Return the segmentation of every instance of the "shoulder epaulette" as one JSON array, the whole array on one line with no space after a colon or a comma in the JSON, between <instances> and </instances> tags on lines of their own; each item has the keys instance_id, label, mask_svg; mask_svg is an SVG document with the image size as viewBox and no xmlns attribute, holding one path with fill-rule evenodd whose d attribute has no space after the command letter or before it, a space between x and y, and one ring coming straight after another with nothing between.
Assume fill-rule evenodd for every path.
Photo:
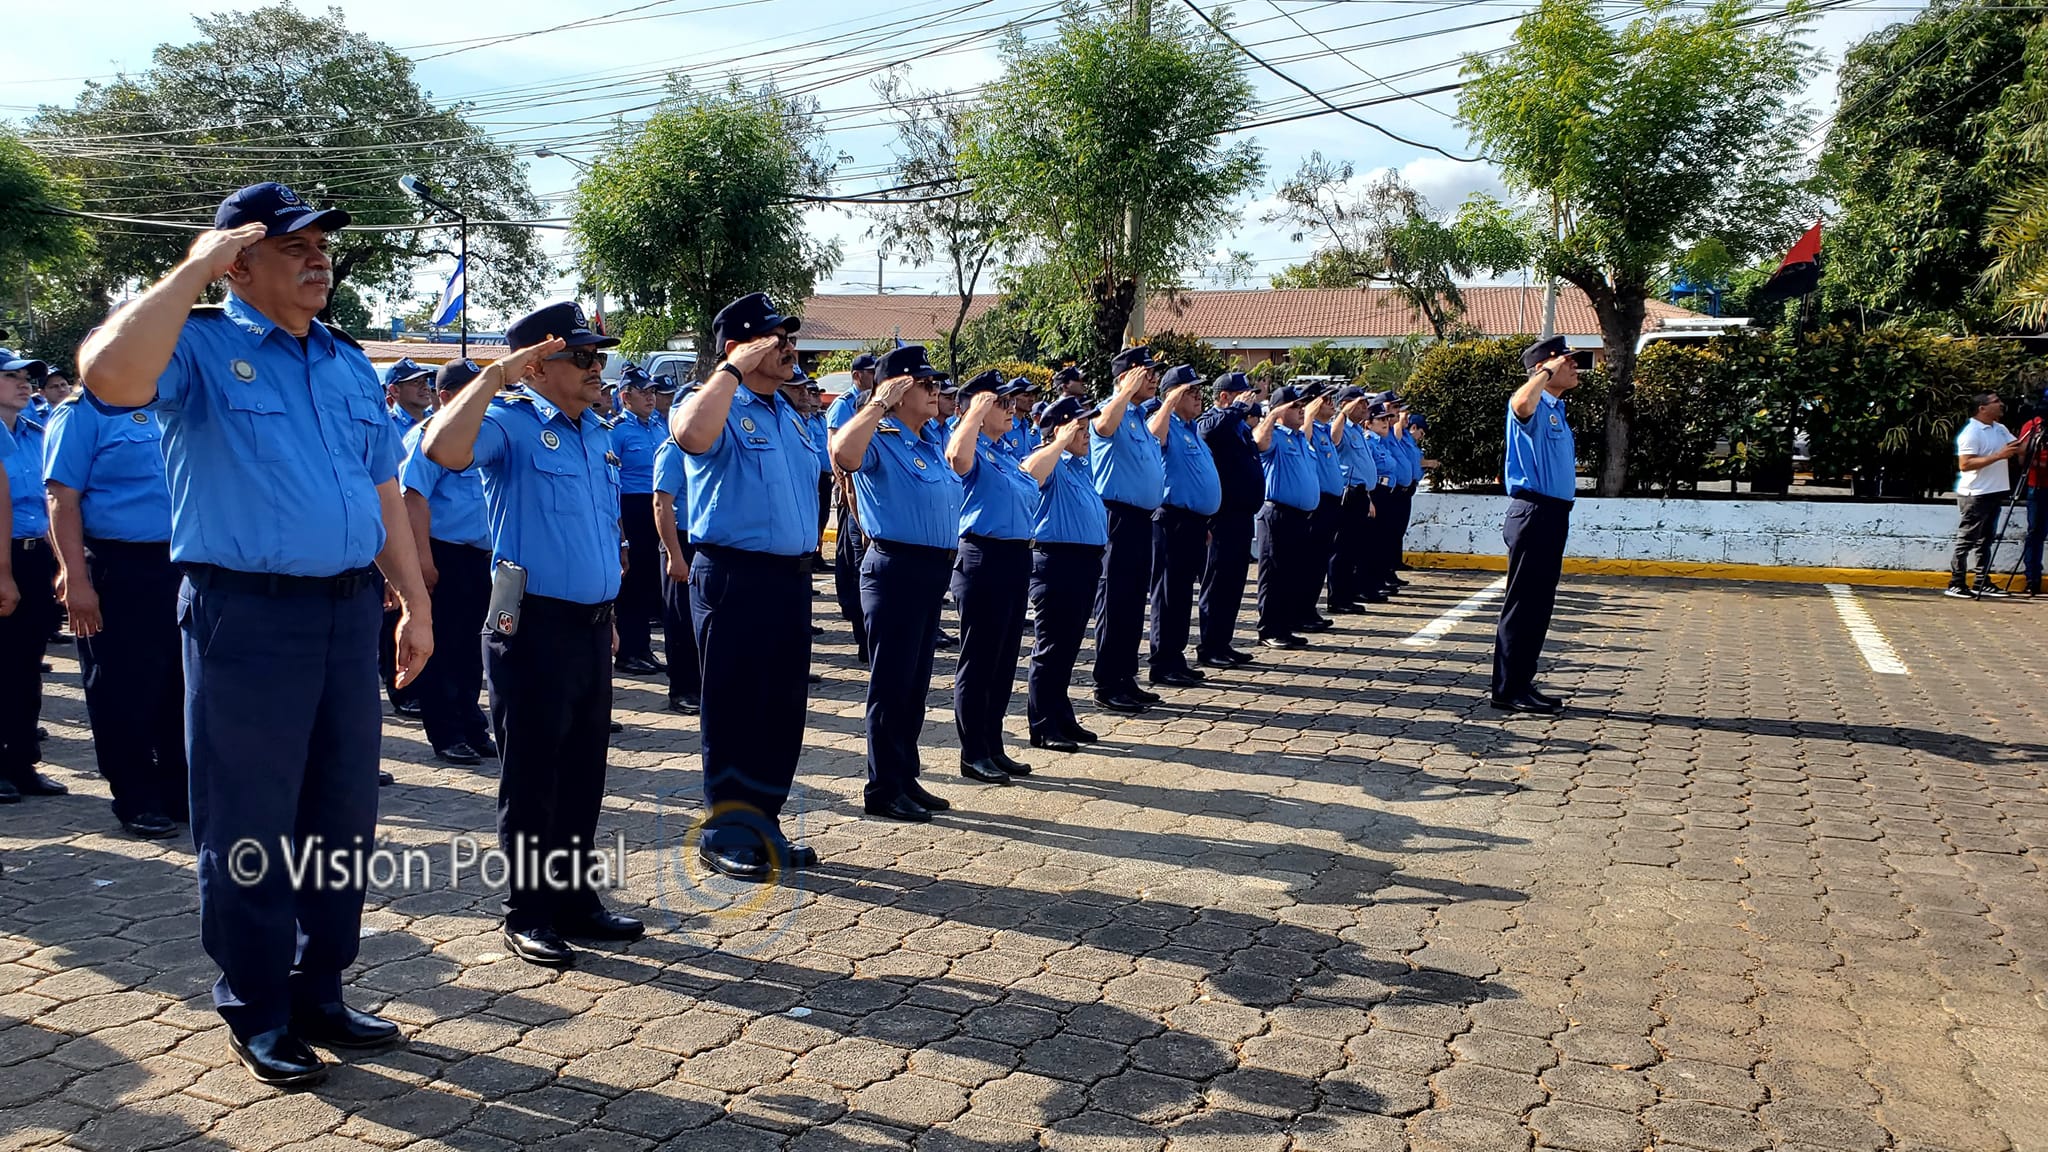
<instances>
[{"instance_id":1,"label":"shoulder epaulette","mask_svg":"<svg viewBox=\"0 0 2048 1152\"><path fill-rule=\"evenodd\" d=\"M336 339L360 351L364 351L363 347L359 341L340 327L323 321L321 325Z\"/></svg>"},{"instance_id":2,"label":"shoulder epaulette","mask_svg":"<svg viewBox=\"0 0 2048 1152\"><path fill-rule=\"evenodd\" d=\"M876 427L876 434L900 435L904 434L903 431L899 426L886 424L881 424Z\"/></svg>"},{"instance_id":3,"label":"shoulder epaulette","mask_svg":"<svg viewBox=\"0 0 2048 1152\"><path fill-rule=\"evenodd\" d=\"M85 389L80 389L55 406L59 408L69 406L80 405L88 393Z\"/></svg>"},{"instance_id":4,"label":"shoulder epaulette","mask_svg":"<svg viewBox=\"0 0 2048 1152\"><path fill-rule=\"evenodd\" d=\"M195 316L221 316L225 315L224 305L218 304L196 304L191 308L190 315Z\"/></svg>"},{"instance_id":5,"label":"shoulder epaulette","mask_svg":"<svg viewBox=\"0 0 2048 1152\"><path fill-rule=\"evenodd\" d=\"M27 426L30 430L39 433L45 431L44 425L40 422L30 417L24 412L19 418L19 422L23 425Z\"/></svg>"},{"instance_id":6,"label":"shoulder epaulette","mask_svg":"<svg viewBox=\"0 0 2048 1152\"><path fill-rule=\"evenodd\" d=\"M493 397L492 404L524 404L531 405L534 401L531 395L519 392L502 392Z\"/></svg>"}]
</instances>

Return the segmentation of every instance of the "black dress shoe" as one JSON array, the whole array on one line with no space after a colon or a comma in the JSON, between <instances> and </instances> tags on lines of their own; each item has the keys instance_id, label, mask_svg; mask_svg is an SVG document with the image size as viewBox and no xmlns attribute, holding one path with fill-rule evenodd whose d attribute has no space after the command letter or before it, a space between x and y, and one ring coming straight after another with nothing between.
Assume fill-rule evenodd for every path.
<instances>
[{"instance_id":1,"label":"black dress shoe","mask_svg":"<svg viewBox=\"0 0 2048 1152\"><path fill-rule=\"evenodd\" d=\"M1122 690L1107 692L1099 690L1093 694L1094 701L1100 706L1109 710L1131 714L1141 714L1147 711L1149 706L1146 702Z\"/></svg>"},{"instance_id":2,"label":"black dress shoe","mask_svg":"<svg viewBox=\"0 0 2048 1152\"><path fill-rule=\"evenodd\" d=\"M1031 767L1027 764L1016 760L1008 755L1005 751L998 749L990 757L996 765L1011 776L1030 775Z\"/></svg>"},{"instance_id":3,"label":"black dress shoe","mask_svg":"<svg viewBox=\"0 0 2048 1152\"><path fill-rule=\"evenodd\" d=\"M39 772L30 771L25 778L15 781L15 786L22 796L61 796L70 793L67 786Z\"/></svg>"},{"instance_id":4,"label":"black dress shoe","mask_svg":"<svg viewBox=\"0 0 2048 1152\"><path fill-rule=\"evenodd\" d=\"M601 908L585 916L556 922L556 930L564 936L605 941L635 941L645 935L645 923L633 917Z\"/></svg>"},{"instance_id":5,"label":"black dress shoe","mask_svg":"<svg viewBox=\"0 0 2048 1152\"><path fill-rule=\"evenodd\" d=\"M1099 742L1100 738L1096 733L1076 723L1066 730L1066 736L1073 741L1084 744Z\"/></svg>"},{"instance_id":6,"label":"black dress shoe","mask_svg":"<svg viewBox=\"0 0 2048 1152\"><path fill-rule=\"evenodd\" d=\"M378 773L378 783L380 787L387 787L395 784L395 777L387 771L380 770Z\"/></svg>"},{"instance_id":7,"label":"black dress shoe","mask_svg":"<svg viewBox=\"0 0 2048 1152\"><path fill-rule=\"evenodd\" d=\"M1207 667L1226 670L1236 667L1238 662L1229 656L1221 654L1199 656L1199 663Z\"/></svg>"},{"instance_id":8,"label":"black dress shoe","mask_svg":"<svg viewBox=\"0 0 2048 1152\"><path fill-rule=\"evenodd\" d=\"M1565 706L1565 700L1537 690L1532 687L1525 694L1530 698L1546 705L1553 706L1561 711Z\"/></svg>"},{"instance_id":9,"label":"black dress shoe","mask_svg":"<svg viewBox=\"0 0 2048 1152\"><path fill-rule=\"evenodd\" d=\"M1332 615L1348 615L1361 614L1365 611L1362 605L1350 602L1329 605L1327 611Z\"/></svg>"},{"instance_id":10,"label":"black dress shoe","mask_svg":"<svg viewBox=\"0 0 2048 1152\"><path fill-rule=\"evenodd\" d=\"M324 1078L327 1067L317 1054L286 1027L278 1027L244 1040L230 1032L229 1043L231 1050L255 1079L266 1084L281 1086L299 1086L313 1084Z\"/></svg>"},{"instance_id":11,"label":"black dress shoe","mask_svg":"<svg viewBox=\"0 0 2048 1152\"><path fill-rule=\"evenodd\" d=\"M1548 715L1556 715L1563 711L1562 703L1546 703L1525 691L1517 695L1510 697L1495 695L1489 698L1490 706L1497 710Z\"/></svg>"},{"instance_id":12,"label":"black dress shoe","mask_svg":"<svg viewBox=\"0 0 2048 1152\"><path fill-rule=\"evenodd\" d=\"M1175 687L1198 687L1204 683L1204 677L1190 669L1169 669L1150 673L1151 683Z\"/></svg>"},{"instance_id":13,"label":"black dress shoe","mask_svg":"<svg viewBox=\"0 0 2048 1152\"><path fill-rule=\"evenodd\" d=\"M908 796L899 796L886 802L867 801L864 805L864 810L868 815L909 822L930 822L931 810Z\"/></svg>"},{"instance_id":14,"label":"black dress shoe","mask_svg":"<svg viewBox=\"0 0 2048 1152\"><path fill-rule=\"evenodd\" d=\"M36 739L40 741L49 739L49 732L47 727L39 725L36 730ZM49 671L46 665L43 671Z\"/></svg>"},{"instance_id":15,"label":"black dress shoe","mask_svg":"<svg viewBox=\"0 0 2048 1152\"><path fill-rule=\"evenodd\" d=\"M615 734L621 733L625 730L622 723L615 720L609 721L608 729L610 733Z\"/></svg>"},{"instance_id":16,"label":"black dress shoe","mask_svg":"<svg viewBox=\"0 0 2048 1152\"><path fill-rule=\"evenodd\" d=\"M1250 664L1256 662L1256 655L1240 650L1230 649L1226 657L1240 665Z\"/></svg>"},{"instance_id":17,"label":"black dress shoe","mask_svg":"<svg viewBox=\"0 0 2048 1152\"><path fill-rule=\"evenodd\" d=\"M1073 740L1061 735L1050 735L1034 732L1029 736L1029 742L1032 747L1062 753L1074 753L1080 750L1080 745Z\"/></svg>"},{"instance_id":18,"label":"black dress shoe","mask_svg":"<svg viewBox=\"0 0 2048 1152\"><path fill-rule=\"evenodd\" d=\"M1299 631L1310 632L1323 632L1334 628L1334 621L1320 616L1314 616L1299 626Z\"/></svg>"},{"instance_id":19,"label":"black dress shoe","mask_svg":"<svg viewBox=\"0 0 2048 1152\"><path fill-rule=\"evenodd\" d=\"M421 718L423 714L423 706L416 700L409 699L401 702L393 702L392 706L394 714L415 719Z\"/></svg>"},{"instance_id":20,"label":"black dress shoe","mask_svg":"<svg viewBox=\"0 0 2048 1152\"><path fill-rule=\"evenodd\" d=\"M1162 702L1164 698L1158 694L1139 687L1134 683L1124 686L1123 693L1148 705Z\"/></svg>"},{"instance_id":21,"label":"black dress shoe","mask_svg":"<svg viewBox=\"0 0 2048 1152\"><path fill-rule=\"evenodd\" d=\"M1010 775L992 760L987 758L973 761L963 760L960 767L960 773L962 777L982 783L1000 785L1007 785L1012 783Z\"/></svg>"},{"instance_id":22,"label":"black dress shoe","mask_svg":"<svg viewBox=\"0 0 2048 1152\"><path fill-rule=\"evenodd\" d=\"M811 635L815 637L825 634L825 630L823 627L815 625L811 625Z\"/></svg>"},{"instance_id":23,"label":"black dress shoe","mask_svg":"<svg viewBox=\"0 0 2048 1152\"><path fill-rule=\"evenodd\" d=\"M292 1015L290 1027L292 1034L304 1042L339 1049L372 1049L386 1047L402 1038L397 1023L337 1003L316 1008L296 1010Z\"/></svg>"},{"instance_id":24,"label":"black dress shoe","mask_svg":"<svg viewBox=\"0 0 2048 1152\"><path fill-rule=\"evenodd\" d=\"M649 657L623 657L615 660L615 670L631 675L649 675L663 670L661 666Z\"/></svg>"},{"instance_id":25,"label":"black dress shoe","mask_svg":"<svg viewBox=\"0 0 2048 1152\"><path fill-rule=\"evenodd\" d=\"M445 748L435 750L435 757L445 762L460 765L479 765L482 761L482 755L466 743L456 743Z\"/></svg>"},{"instance_id":26,"label":"black dress shoe","mask_svg":"<svg viewBox=\"0 0 2048 1152\"><path fill-rule=\"evenodd\" d=\"M5 780L0 780L0 804L8 804L19 803L22 797L20 792L13 783Z\"/></svg>"},{"instance_id":27,"label":"black dress shoe","mask_svg":"<svg viewBox=\"0 0 2048 1152\"><path fill-rule=\"evenodd\" d=\"M568 967L574 964L576 954L574 948L553 928L544 926L526 930L516 931L508 926L503 931L503 938L513 954L526 962L545 967Z\"/></svg>"},{"instance_id":28,"label":"black dress shoe","mask_svg":"<svg viewBox=\"0 0 2048 1152\"><path fill-rule=\"evenodd\" d=\"M162 839L178 835L178 825L168 817L155 813L141 813L132 818L121 821L122 827L132 835L142 839Z\"/></svg>"},{"instance_id":29,"label":"black dress shoe","mask_svg":"<svg viewBox=\"0 0 2048 1152\"><path fill-rule=\"evenodd\" d=\"M937 634L934 642L936 648L952 648L957 646L957 639L950 635L942 631Z\"/></svg>"},{"instance_id":30,"label":"black dress shoe","mask_svg":"<svg viewBox=\"0 0 2048 1152\"><path fill-rule=\"evenodd\" d=\"M819 862L819 854L808 845L798 844L779 837L774 849L779 856L782 867L789 869L806 869L818 867Z\"/></svg>"},{"instance_id":31,"label":"black dress shoe","mask_svg":"<svg viewBox=\"0 0 2048 1152\"><path fill-rule=\"evenodd\" d=\"M920 805L933 812L946 811L952 808L951 802L925 788L920 781L913 779L908 784L905 791L907 796Z\"/></svg>"},{"instance_id":32,"label":"black dress shoe","mask_svg":"<svg viewBox=\"0 0 2048 1152\"><path fill-rule=\"evenodd\" d=\"M709 844L702 844L699 850L699 860L707 867L725 876L745 881L758 882L767 879L772 872L763 854L758 848L750 847L722 851L713 849Z\"/></svg>"},{"instance_id":33,"label":"black dress shoe","mask_svg":"<svg viewBox=\"0 0 2048 1152\"><path fill-rule=\"evenodd\" d=\"M1384 592L1369 592L1360 597L1366 604L1383 604L1388 602L1389 598Z\"/></svg>"},{"instance_id":34,"label":"black dress shoe","mask_svg":"<svg viewBox=\"0 0 2048 1152\"><path fill-rule=\"evenodd\" d=\"M668 709L673 712L686 715L698 715L701 710L701 698L685 694L669 697Z\"/></svg>"},{"instance_id":35,"label":"black dress shoe","mask_svg":"<svg viewBox=\"0 0 2048 1152\"><path fill-rule=\"evenodd\" d=\"M493 740L487 736L479 738L473 738L467 742L481 757L488 759L494 759L499 757L499 749Z\"/></svg>"},{"instance_id":36,"label":"black dress shoe","mask_svg":"<svg viewBox=\"0 0 2048 1152\"><path fill-rule=\"evenodd\" d=\"M1269 648L1287 650L1300 649L1307 646L1307 641L1302 637L1291 634L1261 637L1258 644Z\"/></svg>"},{"instance_id":37,"label":"black dress shoe","mask_svg":"<svg viewBox=\"0 0 2048 1152\"><path fill-rule=\"evenodd\" d=\"M810 685L820 685L824 682L821 675L814 672L807 674L807 683Z\"/></svg>"}]
</instances>

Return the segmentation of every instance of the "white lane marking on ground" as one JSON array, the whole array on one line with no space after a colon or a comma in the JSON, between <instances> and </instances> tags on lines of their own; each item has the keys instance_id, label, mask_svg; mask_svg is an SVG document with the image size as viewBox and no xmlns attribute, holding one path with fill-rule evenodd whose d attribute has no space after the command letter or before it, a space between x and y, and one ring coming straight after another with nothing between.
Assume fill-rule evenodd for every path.
<instances>
[{"instance_id":1,"label":"white lane marking on ground","mask_svg":"<svg viewBox=\"0 0 2048 1152\"><path fill-rule=\"evenodd\" d=\"M1414 648L1434 647L1442 637L1459 622L1475 614L1489 602L1503 594L1507 582L1506 577L1502 577L1454 606L1410 636L1400 641L1401 645Z\"/></svg>"},{"instance_id":2,"label":"white lane marking on ground","mask_svg":"<svg viewBox=\"0 0 2048 1152\"><path fill-rule=\"evenodd\" d=\"M1888 675L1910 675L1910 671L1846 584L1824 584L1831 596L1838 614L1862 656L1873 672Z\"/></svg>"}]
</instances>

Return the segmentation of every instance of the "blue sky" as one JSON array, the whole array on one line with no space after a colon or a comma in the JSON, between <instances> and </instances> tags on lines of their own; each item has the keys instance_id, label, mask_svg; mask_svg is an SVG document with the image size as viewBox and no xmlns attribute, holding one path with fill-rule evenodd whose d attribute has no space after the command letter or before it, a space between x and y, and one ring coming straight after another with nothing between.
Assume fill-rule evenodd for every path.
<instances>
[{"instance_id":1,"label":"blue sky","mask_svg":"<svg viewBox=\"0 0 2048 1152\"><path fill-rule=\"evenodd\" d=\"M655 98L662 71L686 72L702 84L719 84L736 69L755 81L772 76L786 89L810 86L828 115L829 143L844 156L840 192L885 185L891 133L873 110L872 73L892 63L906 66L916 87L953 91L984 83L999 72L996 33L1021 21L1028 36L1047 35L1054 9L1043 0L689 0L581 0L541 3L536 0L351 0L342 6L349 26L399 47L418 61L417 79L439 99L477 99L490 130L520 147L590 156L586 137L611 114ZM1460 56L1505 44L1523 0L1241 0L1232 11L1238 37L1291 77L1341 103L1449 82ZM8 17L12 68L0 78L0 118L21 119L41 102L68 103L84 80L145 67L156 44L195 39L191 15L250 7L223 3L191 7L154 0L97 0L86 35L73 5L27 5ZM1353 162L1362 174L1393 166L1440 205L1452 206L1474 189L1499 190L1496 176L1485 164L1462 164L1393 140L1336 115L1257 129L1269 165L1268 186L1247 202L1230 248L1250 251L1261 277L1307 254L1282 226L1261 224L1272 186L1312 150ZM1409 139L1468 155L1465 132L1454 120L1454 93L1366 108L1360 114ZM840 240L846 259L821 291L873 291L878 255L864 219L829 207L811 213L815 232ZM1914 11L1900 0L1872 0L1823 16L1809 38L1835 61L1847 44ZM545 197L566 196L578 174L563 158L529 158L533 190ZM950 291L947 278L934 269L905 268L891 258L882 278L895 291ZM1257 97L1283 113L1309 106L1286 82L1253 68ZM1825 116L1834 106L1832 73L1817 78L1809 97ZM502 106L551 88L546 107ZM419 291L438 290L434 276L423 276Z\"/></svg>"}]
</instances>

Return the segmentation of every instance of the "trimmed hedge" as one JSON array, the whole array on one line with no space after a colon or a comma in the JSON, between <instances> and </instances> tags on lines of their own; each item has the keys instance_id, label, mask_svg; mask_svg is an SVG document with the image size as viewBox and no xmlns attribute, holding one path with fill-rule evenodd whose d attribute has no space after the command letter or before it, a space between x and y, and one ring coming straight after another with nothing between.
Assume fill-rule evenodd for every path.
<instances>
[{"instance_id":1,"label":"trimmed hedge","mask_svg":"<svg viewBox=\"0 0 2048 1152\"><path fill-rule=\"evenodd\" d=\"M1818 481L1854 486L1863 494L1907 498L1948 491L1955 479L1953 443L1974 392L1997 391L2008 401L2007 423L2017 428L2024 410L2048 381L2048 360L2027 354L2014 340L1950 337L1921 330L1834 327L1791 342L1760 331L1742 331L1704 342L1659 341L1647 347L1638 361L1630 468L1631 490L1682 493L1704 480L1746 479L1759 491L1780 490L1790 478L1794 440L1803 433L1809 443L1809 470ZM1430 453L1441 462L1437 481L1448 487L1497 485L1504 446L1506 399L1525 378L1518 359L1527 337L1434 344L1421 358L1403 391L1413 406L1431 416ZM1566 400L1583 475L1598 472L1604 447L1605 379L1595 370Z\"/></svg>"}]
</instances>

